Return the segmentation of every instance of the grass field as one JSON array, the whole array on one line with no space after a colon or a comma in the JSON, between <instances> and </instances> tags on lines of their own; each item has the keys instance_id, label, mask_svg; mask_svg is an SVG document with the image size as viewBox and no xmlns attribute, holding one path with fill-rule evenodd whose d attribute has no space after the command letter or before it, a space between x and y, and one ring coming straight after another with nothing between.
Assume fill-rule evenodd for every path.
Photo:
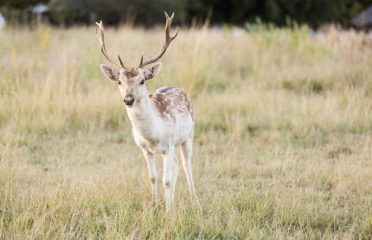
<instances>
[{"instance_id":1,"label":"grass field","mask_svg":"<svg viewBox=\"0 0 372 240\"><path fill-rule=\"evenodd\" d=\"M22 28L10 29L0 32L0 239L273 239L372 239L372 39L362 34L331 29L322 35L311 35L305 26L294 30L259 28L249 33L235 34L231 30L183 29L162 60L164 64L159 76L147 84L150 91L165 85L181 87L189 93L193 100L197 121L193 162L195 184L203 209L202 214L191 207L184 173L180 172L176 195L175 211L171 219L165 216L163 207L152 207L149 181L145 162L130 133L130 126L116 85L105 79L97 66L104 61L92 28L72 28L67 30L47 28L32 31ZM123 28L106 30L106 43L111 54L119 53L128 65L138 64L142 49L147 56L157 53L163 40L163 31ZM158 167L161 171L160 157Z\"/></svg>"}]
</instances>

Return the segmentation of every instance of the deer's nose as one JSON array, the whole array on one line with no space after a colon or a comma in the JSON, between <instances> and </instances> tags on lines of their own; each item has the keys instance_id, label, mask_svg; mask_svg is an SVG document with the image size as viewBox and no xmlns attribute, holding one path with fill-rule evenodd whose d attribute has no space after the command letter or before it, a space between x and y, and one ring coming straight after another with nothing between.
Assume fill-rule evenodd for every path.
<instances>
[{"instance_id":1,"label":"deer's nose","mask_svg":"<svg viewBox=\"0 0 372 240\"><path fill-rule=\"evenodd\" d=\"M126 96L124 99L124 101L125 105L130 106L132 106L134 102L134 100L133 96L129 95L130 96Z\"/></svg>"}]
</instances>

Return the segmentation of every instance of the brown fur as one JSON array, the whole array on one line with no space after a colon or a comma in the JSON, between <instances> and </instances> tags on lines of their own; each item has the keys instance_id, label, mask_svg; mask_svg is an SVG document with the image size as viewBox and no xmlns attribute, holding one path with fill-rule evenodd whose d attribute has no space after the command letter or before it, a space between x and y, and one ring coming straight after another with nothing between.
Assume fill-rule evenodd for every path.
<instances>
[{"instance_id":1,"label":"brown fur","mask_svg":"<svg viewBox=\"0 0 372 240\"><path fill-rule=\"evenodd\" d=\"M162 117L170 117L175 119L175 114L184 112L190 114L194 121L194 115L193 111L192 106L185 92L181 90L175 88L169 87L159 89L149 96L154 102L156 108Z\"/></svg>"},{"instance_id":2,"label":"brown fur","mask_svg":"<svg viewBox=\"0 0 372 240\"><path fill-rule=\"evenodd\" d=\"M132 67L132 68L129 69L124 72L124 75L129 79L134 77L138 75L139 72L138 69Z\"/></svg>"},{"instance_id":3,"label":"brown fur","mask_svg":"<svg viewBox=\"0 0 372 240\"><path fill-rule=\"evenodd\" d=\"M166 95L159 92L160 93L155 93L150 96L155 104L155 106L162 117L164 117L168 114L172 116L174 115L171 113L170 101L168 100Z\"/></svg>"}]
</instances>

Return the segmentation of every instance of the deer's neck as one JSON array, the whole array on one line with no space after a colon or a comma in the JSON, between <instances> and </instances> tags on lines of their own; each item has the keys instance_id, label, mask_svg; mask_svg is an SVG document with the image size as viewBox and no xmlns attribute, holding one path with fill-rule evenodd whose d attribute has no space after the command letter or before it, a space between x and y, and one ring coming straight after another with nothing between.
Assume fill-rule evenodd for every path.
<instances>
[{"instance_id":1,"label":"deer's neck","mask_svg":"<svg viewBox=\"0 0 372 240\"><path fill-rule=\"evenodd\" d=\"M140 101L136 103L131 107L127 107L127 112L133 128L145 138L145 139L150 140L157 138L157 133L161 128L160 124L160 120L153 102L149 96L146 96Z\"/></svg>"}]
</instances>

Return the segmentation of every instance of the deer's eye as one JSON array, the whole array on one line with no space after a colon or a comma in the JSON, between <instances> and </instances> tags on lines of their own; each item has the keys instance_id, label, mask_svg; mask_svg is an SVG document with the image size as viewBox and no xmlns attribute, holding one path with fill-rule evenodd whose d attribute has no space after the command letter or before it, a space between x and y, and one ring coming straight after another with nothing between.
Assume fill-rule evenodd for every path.
<instances>
[{"instance_id":1,"label":"deer's eye","mask_svg":"<svg viewBox=\"0 0 372 240\"><path fill-rule=\"evenodd\" d=\"M142 85L143 85L145 81L143 80L141 80L139 84Z\"/></svg>"},{"instance_id":2,"label":"deer's eye","mask_svg":"<svg viewBox=\"0 0 372 240\"><path fill-rule=\"evenodd\" d=\"M121 85L121 81L118 81L118 84Z\"/></svg>"}]
</instances>

